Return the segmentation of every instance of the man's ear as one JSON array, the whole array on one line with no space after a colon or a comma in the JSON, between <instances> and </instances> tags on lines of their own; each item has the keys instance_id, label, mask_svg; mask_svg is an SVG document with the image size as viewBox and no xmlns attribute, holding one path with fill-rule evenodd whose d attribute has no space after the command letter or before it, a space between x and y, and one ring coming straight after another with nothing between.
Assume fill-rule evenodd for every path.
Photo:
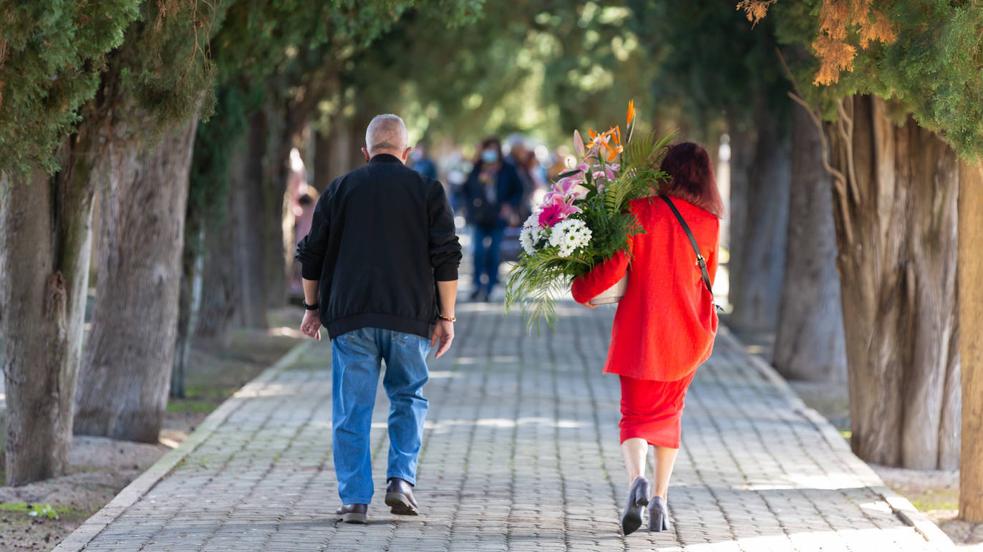
<instances>
[{"instance_id":1,"label":"man's ear","mask_svg":"<svg viewBox=\"0 0 983 552\"><path fill-rule=\"evenodd\" d=\"M371 157L367 148L363 146L361 149L364 158L367 163L369 161Z\"/></svg>"},{"instance_id":2,"label":"man's ear","mask_svg":"<svg viewBox=\"0 0 983 552\"><path fill-rule=\"evenodd\" d=\"M413 147L407 147L403 152L402 158L403 164L407 163L413 150Z\"/></svg>"}]
</instances>

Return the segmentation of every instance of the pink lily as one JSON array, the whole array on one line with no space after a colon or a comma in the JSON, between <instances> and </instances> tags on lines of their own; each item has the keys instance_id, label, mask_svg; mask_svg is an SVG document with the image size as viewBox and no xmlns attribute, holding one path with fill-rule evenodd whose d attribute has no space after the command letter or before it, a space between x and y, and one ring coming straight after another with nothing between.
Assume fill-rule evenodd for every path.
<instances>
[{"instance_id":1,"label":"pink lily","mask_svg":"<svg viewBox=\"0 0 983 552\"><path fill-rule=\"evenodd\" d=\"M558 194L572 201L582 199L586 196L588 189L581 185L583 178L582 172L564 178L558 181L554 184L552 189L554 194Z\"/></svg>"},{"instance_id":2,"label":"pink lily","mask_svg":"<svg viewBox=\"0 0 983 552\"><path fill-rule=\"evenodd\" d=\"M584 142L579 132L580 131L575 130L573 135L574 149L576 154L578 158L582 158L585 153L585 147Z\"/></svg>"},{"instance_id":3,"label":"pink lily","mask_svg":"<svg viewBox=\"0 0 983 552\"><path fill-rule=\"evenodd\" d=\"M566 202L562 195L556 194L552 194L547 197L538 218L540 227L547 228L551 227L564 220L573 214L580 212L580 209Z\"/></svg>"},{"instance_id":4,"label":"pink lily","mask_svg":"<svg viewBox=\"0 0 983 552\"><path fill-rule=\"evenodd\" d=\"M606 177L609 181L613 181L617 178L617 174L620 169L620 165L616 163L606 164L604 167Z\"/></svg>"}]
</instances>

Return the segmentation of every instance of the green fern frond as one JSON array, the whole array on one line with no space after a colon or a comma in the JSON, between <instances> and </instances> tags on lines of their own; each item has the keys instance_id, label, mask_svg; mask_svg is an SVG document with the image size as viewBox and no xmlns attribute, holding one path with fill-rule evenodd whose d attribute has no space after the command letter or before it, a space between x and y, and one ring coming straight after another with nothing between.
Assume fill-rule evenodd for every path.
<instances>
[{"instance_id":1,"label":"green fern frond","mask_svg":"<svg viewBox=\"0 0 983 552\"><path fill-rule=\"evenodd\" d=\"M658 167L661 163L667 152L669 146L675 137L675 130L656 140L650 153L648 159L648 167Z\"/></svg>"},{"instance_id":2,"label":"green fern frond","mask_svg":"<svg viewBox=\"0 0 983 552\"><path fill-rule=\"evenodd\" d=\"M654 133L643 134L635 135L625 146L622 155L624 165L623 170L644 165L647 159L652 152L656 142Z\"/></svg>"}]
</instances>

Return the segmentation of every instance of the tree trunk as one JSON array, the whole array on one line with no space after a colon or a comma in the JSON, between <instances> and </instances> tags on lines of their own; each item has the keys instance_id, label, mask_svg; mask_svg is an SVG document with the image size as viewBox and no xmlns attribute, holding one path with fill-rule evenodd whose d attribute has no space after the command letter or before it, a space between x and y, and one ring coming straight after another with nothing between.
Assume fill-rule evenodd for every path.
<instances>
[{"instance_id":1,"label":"tree trunk","mask_svg":"<svg viewBox=\"0 0 983 552\"><path fill-rule=\"evenodd\" d=\"M290 155L292 148L303 148L302 134L307 122L306 109L307 101L300 105L288 104L285 109L279 110L272 106L267 110L267 122L275 121L279 124L269 125L270 135L269 162L266 168L266 181L262 188L264 207L267 216L265 228L266 234L264 255L265 259L267 308L276 308L286 305L290 270L293 256L292 238L294 218L292 212L293 191L287 189L291 174Z\"/></svg>"},{"instance_id":2,"label":"tree trunk","mask_svg":"<svg viewBox=\"0 0 983 552\"><path fill-rule=\"evenodd\" d=\"M966 338L960 341L962 384L962 439L959 502L960 518L975 523L983 523L983 342L980 338L983 334L983 261L978 248L983 241L983 163L977 161L961 163L959 199L959 275L959 320L960 334Z\"/></svg>"},{"instance_id":3,"label":"tree trunk","mask_svg":"<svg viewBox=\"0 0 983 552\"><path fill-rule=\"evenodd\" d=\"M350 128L350 120L338 114L332 121L327 135L317 131L315 138L315 166L313 184L320 192L324 191L333 179L346 173L352 169L352 161L353 151L359 153L360 142L352 143L353 134Z\"/></svg>"},{"instance_id":4,"label":"tree trunk","mask_svg":"<svg viewBox=\"0 0 983 552\"><path fill-rule=\"evenodd\" d=\"M880 464L919 469L951 469L957 467L959 450L958 414L960 405L956 307L956 257L958 169L956 154L938 136L918 126L910 116L899 127L888 118L888 107L882 99L857 96L843 101L840 120L826 128L831 147L831 164L835 170L834 201L844 324L847 346L853 450L863 459Z\"/></svg>"},{"instance_id":5,"label":"tree trunk","mask_svg":"<svg viewBox=\"0 0 983 552\"><path fill-rule=\"evenodd\" d=\"M89 264L92 188L88 183L92 157L74 155L76 148L85 150L85 139L75 136L67 149L69 153L63 172L53 179L39 170L23 177L0 173L0 332L4 337L4 353L0 354L7 393L6 448L5 453L6 485L20 485L62 474L67 467L67 455L73 432L73 402L83 339L83 328Z\"/></svg>"},{"instance_id":6,"label":"tree trunk","mask_svg":"<svg viewBox=\"0 0 983 552\"><path fill-rule=\"evenodd\" d=\"M185 380L191 348L192 338L195 334L200 310L204 256L202 252L204 237L204 231L199 220L192 222L189 218L197 218L201 215L188 212L186 216L186 224L194 226L191 232L185 231L185 245L182 255L182 270L179 297L179 309L174 360L170 388L170 396L178 398L185 398Z\"/></svg>"},{"instance_id":7,"label":"tree trunk","mask_svg":"<svg viewBox=\"0 0 983 552\"><path fill-rule=\"evenodd\" d=\"M265 115L261 111L252 115L245 147L240 149L231 163L230 191L233 239L231 243L239 291L237 321L241 326L251 328L267 328L266 309L268 298L266 294L268 235L267 227L271 218L264 201L264 160L266 156L268 135Z\"/></svg>"},{"instance_id":8,"label":"tree trunk","mask_svg":"<svg viewBox=\"0 0 983 552\"><path fill-rule=\"evenodd\" d=\"M733 210L731 221L730 302L734 307L729 323L737 329L745 331L773 331L776 327L785 263L785 250L790 178L788 133L781 118L763 107L755 118L755 127L752 131L736 132L732 137L731 206Z\"/></svg>"},{"instance_id":9,"label":"tree trunk","mask_svg":"<svg viewBox=\"0 0 983 552\"><path fill-rule=\"evenodd\" d=\"M755 135L753 131L742 129L734 125L730 125L730 142L731 154L729 166L729 188L728 210L724 217L728 217L727 225L728 233L727 237L728 251L727 261L728 279L728 303L733 311L735 296L741 293L734 290L740 283L742 268L744 237L746 226L748 194L749 193L748 170L753 153Z\"/></svg>"},{"instance_id":10,"label":"tree trunk","mask_svg":"<svg viewBox=\"0 0 983 552\"><path fill-rule=\"evenodd\" d=\"M166 403L174 357L189 167L197 120L194 116L190 120L166 130L159 142L148 148L128 143L113 145L118 150L111 153L109 185L103 198L101 228L103 239L90 345L80 377L76 429L78 433L147 442L157 442Z\"/></svg>"},{"instance_id":11,"label":"tree trunk","mask_svg":"<svg viewBox=\"0 0 983 552\"><path fill-rule=\"evenodd\" d=\"M803 109L796 109L792 116L791 191L790 196L785 278L782 290L773 360L776 369L789 379L829 382L846 380L846 363L839 277L836 266L836 240L832 208L832 178L823 167L819 129Z\"/></svg>"},{"instance_id":12,"label":"tree trunk","mask_svg":"<svg viewBox=\"0 0 983 552\"><path fill-rule=\"evenodd\" d=\"M213 218L204 223L202 287L204 291L201 298L196 335L205 338L221 338L229 327L240 322L239 318L241 306L241 282L236 258L237 244L235 236L237 220L234 206L235 196L241 192L237 185L238 181L232 178L226 200L226 215L221 223ZM235 154L231 167L238 167L238 159L245 158L246 152L241 151Z\"/></svg>"},{"instance_id":13,"label":"tree trunk","mask_svg":"<svg viewBox=\"0 0 983 552\"><path fill-rule=\"evenodd\" d=\"M347 138L347 133L336 133L336 124L332 121L331 130L327 134L319 131L314 133L314 162L313 173L309 183L315 187L319 192L323 192L334 178L342 173L338 171L344 168L340 166L338 153L339 149L337 134ZM345 152L345 157L347 161L347 152Z\"/></svg>"}]
</instances>

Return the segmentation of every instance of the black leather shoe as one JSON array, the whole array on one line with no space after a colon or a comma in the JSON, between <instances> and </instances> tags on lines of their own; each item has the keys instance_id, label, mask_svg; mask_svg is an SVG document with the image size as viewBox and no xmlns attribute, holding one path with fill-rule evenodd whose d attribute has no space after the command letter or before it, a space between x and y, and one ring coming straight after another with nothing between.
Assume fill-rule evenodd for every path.
<instances>
[{"instance_id":1,"label":"black leather shoe","mask_svg":"<svg viewBox=\"0 0 983 552\"><path fill-rule=\"evenodd\" d=\"M398 515L407 515L414 516L418 515L418 506L412 493L413 486L406 481L399 478L391 478L388 482L387 490L385 498L385 504L391 507L391 513Z\"/></svg>"},{"instance_id":2,"label":"black leather shoe","mask_svg":"<svg viewBox=\"0 0 983 552\"><path fill-rule=\"evenodd\" d=\"M669 513L666 499L655 495L651 500L648 506L649 514L649 530L652 532L659 532L666 531L670 528L669 517Z\"/></svg>"},{"instance_id":3,"label":"black leather shoe","mask_svg":"<svg viewBox=\"0 0 983 552\"><path fill-rule=\"evenodd\" d=\"M629 490L627 502L621 518L622 527L624 535L628 535L634 532L640 528L642 524L642 519L641 514L642 510L648 503L650 491L650 483L645 477L637 477L633 482Z\"/></svg>"},{"instance_id":4,"label":"black leather shoe","mask_svg":"<svg viewBox=\"0 0 983 552\"><path fill-rule=\"evenodd\" d=\"M367 524L367 511L368 505L364 504L352 504L350 505L343 505L336 510L336 514L339 518L339 520L348 523Z\"/></svg>"}]
</instances>

